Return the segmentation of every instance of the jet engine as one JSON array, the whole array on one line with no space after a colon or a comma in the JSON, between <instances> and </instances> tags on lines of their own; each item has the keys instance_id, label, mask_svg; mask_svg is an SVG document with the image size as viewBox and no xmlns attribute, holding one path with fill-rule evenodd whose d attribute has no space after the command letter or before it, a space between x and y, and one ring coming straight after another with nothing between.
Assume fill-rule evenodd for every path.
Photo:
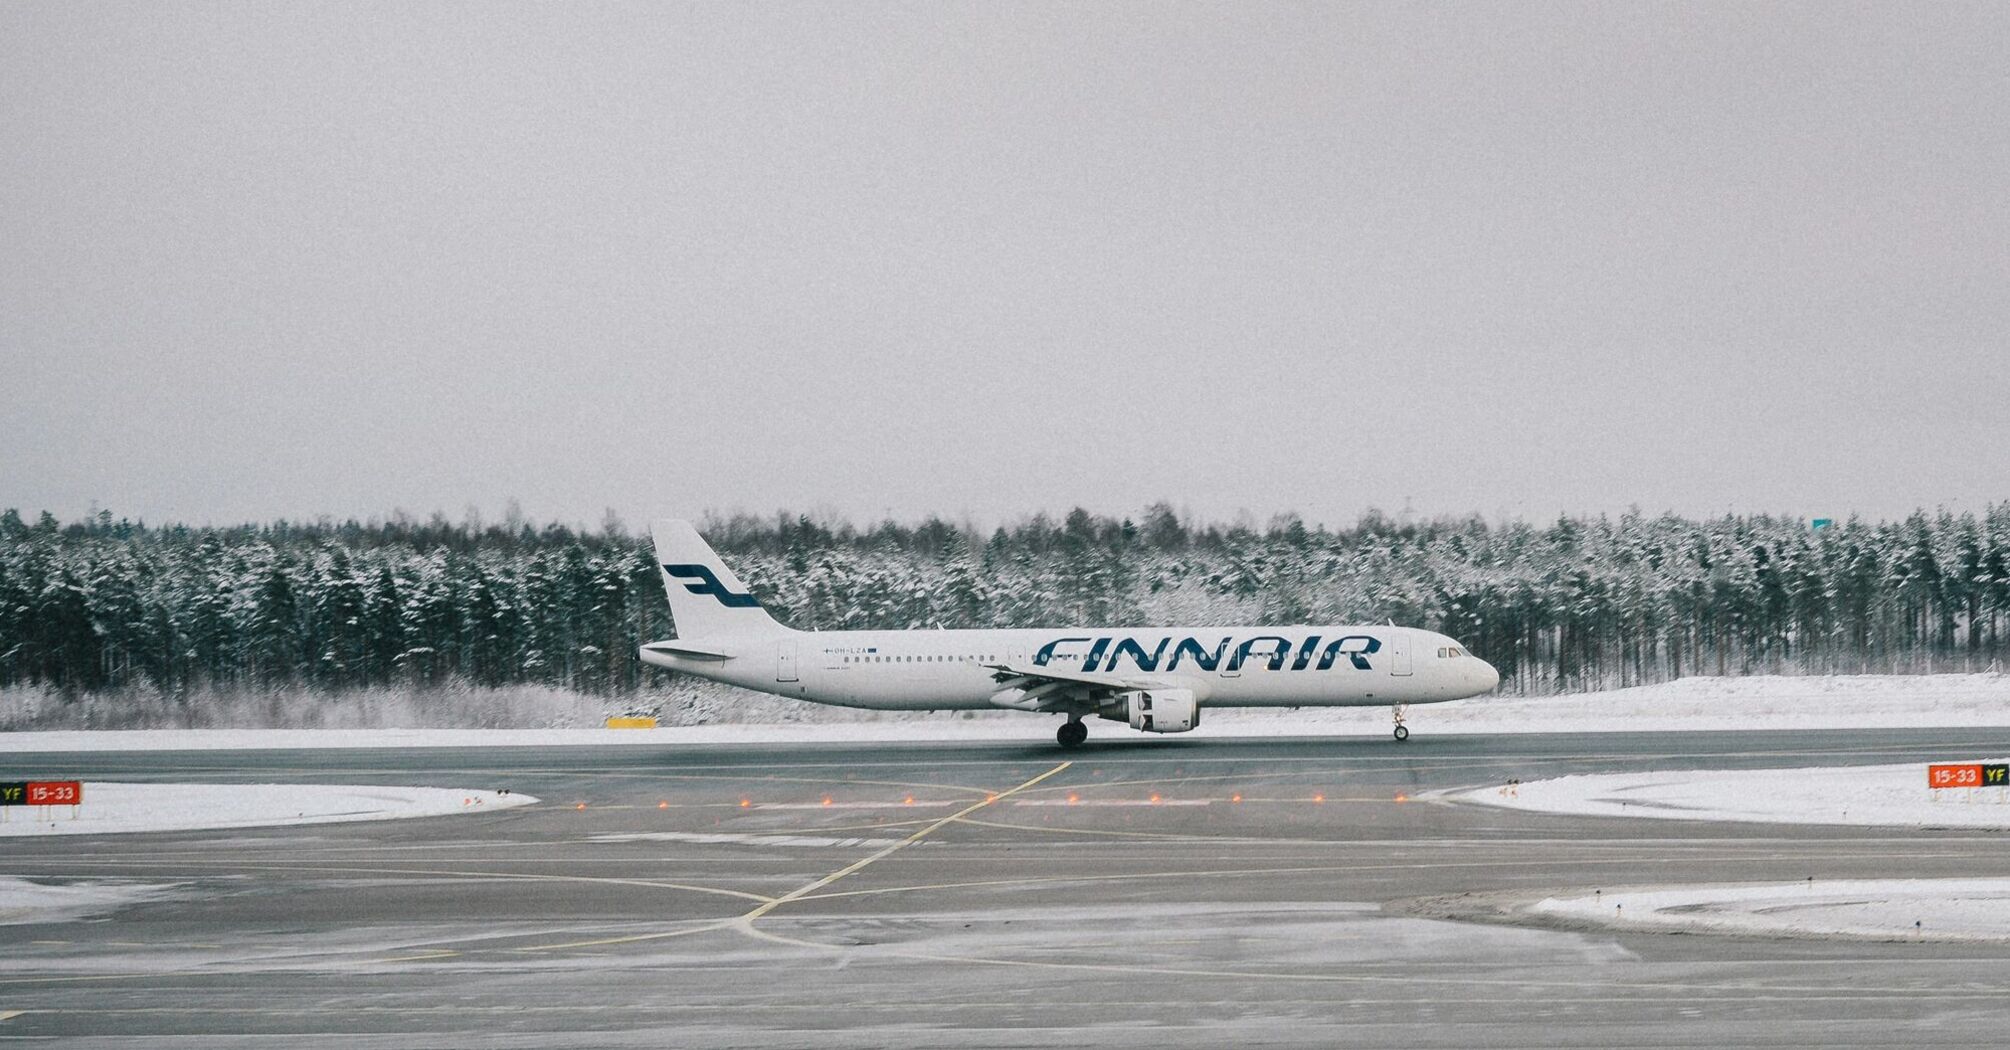
<instances>
[{"instance_id":1,"label":"jet engine","mask_svg":"<svg viewBox=\"0 0 2010 1050\"><path fill-rule=\"evenodd\" d=\"M1190 731L1200 723L1200 713L1197 699L1190 689L1151 689L1122 694L1116 701L1099 712L1102 718L1128 722L1134 729L1157 733L1173 733Z\"/></svg>"}]
</instances>

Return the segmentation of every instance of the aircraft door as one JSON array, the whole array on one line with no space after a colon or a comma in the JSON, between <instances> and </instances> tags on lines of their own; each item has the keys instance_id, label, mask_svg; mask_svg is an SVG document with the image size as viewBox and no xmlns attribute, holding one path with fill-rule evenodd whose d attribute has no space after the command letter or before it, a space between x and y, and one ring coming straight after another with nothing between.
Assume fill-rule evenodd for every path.
<instances>
[{"instance_id":1,"label":"aircraft door","mask_svg":"<svg viewBox=\"0 0 2010 1050\"><path fill-rule=\"evenodd\" d=\"M797 661L797 640L793 638L785 638L777 642L777 668L776 681L781 682L798 682Z\"/></svg>"},{"instance_id":2,"label":"aircraft door","mask_svg":"<svg viewBox=\"0 0 2010 1050\"><path fill-rule=\"evenodd\" d=\"M1408 676L1413 674L1413 668L1410 638L1411 632L1405 629L1398 628L1391 631L1390 649L1391 653L1391 676Z\"/></svg>"}]
</instances>

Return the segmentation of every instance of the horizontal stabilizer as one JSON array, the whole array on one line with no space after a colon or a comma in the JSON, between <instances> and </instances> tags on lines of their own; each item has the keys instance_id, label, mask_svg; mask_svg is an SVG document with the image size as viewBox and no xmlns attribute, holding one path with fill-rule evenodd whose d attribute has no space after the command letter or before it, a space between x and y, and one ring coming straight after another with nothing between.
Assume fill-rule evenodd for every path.
<instances>
[{"instance_id":1,"label":"horizontal stabilizer","mask_svg":"<svg viewBox=\"0 0 2010 1050\"><path fill-rule=\"evenodd\" d=\"M673 640L649 643L641 648L645 651L664 655L711 661L723 661L733 659L732 654L718 648Z\"/></svg>"}]
</instances>

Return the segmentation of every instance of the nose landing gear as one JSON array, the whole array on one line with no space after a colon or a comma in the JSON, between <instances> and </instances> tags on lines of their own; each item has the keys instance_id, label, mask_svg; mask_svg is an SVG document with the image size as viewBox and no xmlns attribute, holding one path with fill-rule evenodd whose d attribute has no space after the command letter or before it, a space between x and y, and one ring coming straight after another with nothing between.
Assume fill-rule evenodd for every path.
<instances>
[{"instance_id":1,"label":"nose landing gear","mask_svg":"<svg viewBox=\"0 0 2010 1050\"><path fill-rule=\"evenodd\" d=\"M1399 743L1408 740L1409 732L1405 724L1408 704L1404 703L1399 703L1392 706L1392 713L1394 721L1394 739Z\"/></svg>"},{"instance_id":2,"label":"nose landing gear","mask_svg":"<svg viewBox=\"0 0 2010 1050\"><path fill-rule=\"evenodd\" d=\"M1057 731L1056 737L1059 745L1065 748L1073 748L1086 741L1088 734L1086 726L1081 720L1079 716L1070 716L1068 720L1061 725Z\"/></svg>"}]
</instances>

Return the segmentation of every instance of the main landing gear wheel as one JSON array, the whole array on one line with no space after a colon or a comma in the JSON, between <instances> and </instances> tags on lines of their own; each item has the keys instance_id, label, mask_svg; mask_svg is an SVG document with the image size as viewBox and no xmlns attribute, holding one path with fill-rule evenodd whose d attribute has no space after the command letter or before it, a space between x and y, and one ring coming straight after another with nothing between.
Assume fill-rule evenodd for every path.
<instances>
[{"instance_id":1,"label":"main landing gear wheel","mask_svg":"<svg viewBox=\"0 0 2010 1050\"><path fill-rule=\"evenodd\" d=\"M1056 737L1058 742L1062 747L1071 748L1079 745L1086 741L1089 734L1085 724L1078 719L1070 719L1062 724L1057 731Z\"/></svg>"}]
</instances>

